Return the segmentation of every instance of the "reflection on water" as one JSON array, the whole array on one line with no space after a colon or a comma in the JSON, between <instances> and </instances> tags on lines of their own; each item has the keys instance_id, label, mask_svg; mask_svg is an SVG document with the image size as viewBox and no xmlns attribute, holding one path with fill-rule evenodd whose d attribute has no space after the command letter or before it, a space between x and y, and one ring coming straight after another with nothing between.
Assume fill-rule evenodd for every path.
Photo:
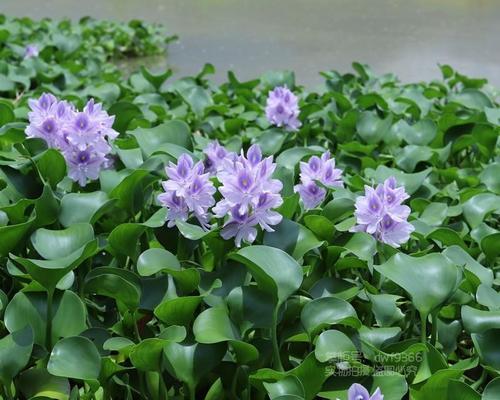
<instances>
[{"instance_id":1,"label":"reflection on water","mask_svg":"<svg viewBox=\"0 0 500 400\"><path fill-rule=\"evenodd\" d=\"M1 0L0 11L12 15L26 15L36 18L43 16L76 18L86 15L124 20L138 18L164 23L171 32L179 35L180 40L170 46L168 62L185 76L199 71L205 62L210 62L218 68L217 79L222 79L228 69L235 70L240 79L248 79L265 70L289 68L295 71L299 83L314 85L321 81L318 71L331 69L348 70L353 59L370 64L377 73L394 72L405 81L431 79L440 76L437 63L449 63L465 74L485 77L500 87L500 1L493 0L143 0ZM160 65L166 65L166 61L160 58Z\"/></svg>"}]
</instances>

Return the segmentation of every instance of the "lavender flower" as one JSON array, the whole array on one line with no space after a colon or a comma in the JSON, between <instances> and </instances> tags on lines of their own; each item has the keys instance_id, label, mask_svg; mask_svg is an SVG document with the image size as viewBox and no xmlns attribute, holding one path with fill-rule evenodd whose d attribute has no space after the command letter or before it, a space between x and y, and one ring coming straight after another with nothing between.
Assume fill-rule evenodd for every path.
<instances>
[{"instance_id":1,"label":"lavender flower","mask_svg":"<svg viewBox=\"0 0 500 400\"><path fill-rule=\"evenodd\" d=\"M159 202L168 209L167 222L167 227L173 227L176 221L187 221L189 214L189 210L183 198L177 196L174 192L171 191L160 194L158 197Z\"/></svg>"},{"instance_id":2,"label":"lavender flower","mask_svg":"<svg viewBox=\"0 0 500 400\"><path fill-rule=\"evenodd\" d=\"M298 120L299 110L297 97L285 86L281 87L277 87L272 91L270 91L267 99L265 112L267 118L270 123L279 127L283 127L287 130L292 131L296 131L301 126L301 122Z\"/></svg>"},{"instance_id":3,"label":"lavender flower","mask_svg":"<svg viewBox=\"0 0 500 400\"><path fill-rule=\"evenodd\" d=\"M109 140L114 140L118 136L118 132L112 129L113 124L116 116L110 116L106 111L102 109L102 104L94 102L94 99L90 99L84 108L83 113L87 115L99 135Z\"/></svg>"},{"instance_id":4,"label":"lavender flower","mask_svg":"<svg viewBox=\"0 0 500 400\"><path fill-rule=\"evenodd\" d=\"M94 180L98 179L101 170L106 162L106 158L104 154L98 151L90 145L84 149L80 149L76 147L69 147L63 152L69 169L68 176L73 180L79 183L82 187L86 185L88 179Z\"/></svg>"},{"instance_id":5,"label":"lavender flower","mask_svg":"<svg viewBox=\"0 0 500 400\"><path fill-rule=\"evenodd\" d=\"M226 159L233 161L236 159L237 155L233 152L228 152L224 147L220 145L218 141L210 142L207 147L202 151L206 154L205 165L206 170L211 174L214 175L221 171L224 167L223 166Z\"/></svg>"},{"instance_id":6,"label":"lavender flower","mask_svg":"<svg viewBox=\"0 0 500 400\"><path fill-rule=\"evenodd\" d=\"M400 204L409 197L403 187L396 187L397 183L394 177L390 177L382 184L377 185L375 189L365 185L365 196L361 196L356 199L355 206L355 213L357 224L351 231L361 231L369 233L379 240L392 246L397 247L408 241L410 234L414 231L414 227L406 221L411 211L408 206Z\"/></svg>"},{"instance_id":7,"label":"lavender flower","mask_svg":"<svg viewBox=\"0 0 500 400\"><path fill-rule=\"evenodd\" d=\"M98 178L100 170L109 166L111 161L109 157L111 150L109 142L119 134L111 128L115 117L107 115L100 104L94 104L93 99L89 101L82 112L78 112L73 105L65 101L58 101L53 95L44 93L38 100L30 99L28 103L31 109L28 115L30 123L26 129L26 135L30 138L40 138L46 141L49 147L59 149L64 156L69 169L68 176L82 186L86 184L88 179L94 180Z\"/></svg>"},{"instance_id":8,"label":"lavender flower","mask_svg":"<svg viewBox=\"0 0 500 400\"><path fill-rule=\"evenodd\" d=\"M208 211L210 207L214 205L215 201L213 196L216 190L209 178L209 174L204 172L204 167L202 162L194 163L192 158L187 154L182 154L179 158L177 164L171 163L166 169L166 173L169 179L161 183L165 192L158 196L159 202L168 209L167 224L171 228L177 220L186 221L191 213L197 218L201 226L205 229L210 229L209 220L211 215Z\"/></svg>"},{"instance_id":9,"label":"lavender flower","mask_svg":"<svg viewBox=\"0 0 500 400\"><path fill-rule=\"evenodd\" d=\"M251 243L255 240L257 233L257 225L269 232L273 231L272 226L281 222L282 216L277 212L273 210L283 204L280 192L283 184L278 180L271 178L276 166L271 156L263 159L259 145L252 145L245 156L243 152L234 162L226 158L220 171L217 176L222 185L219 190L223 197L213 209L215 216L219 218L228 217L221 232L221 236L226 239L235 238L236 245L240 248L242 241Z\"/></svg>"},{"instance_id":10,"label":"lavender flower","mask_svg":"<svg viewBox=\"0 0 500 400\"><path fill-rule=\"evenodd\" d=\"M30 44L26 46L24 53L24 59L35 58L39 56L39 49L37 45L35 44Z\"/></svg>"},{"instance_id":11,"label":"lavender flower","mask_svg":"<svg viewBox=\"0 0 500 400\"><path fill-rule=\"evenodd\" d=\"M241 248L241 242L243 241L251 243L256 239L257 233L256 225L258 224L256 218L247 211L241 211L241 209L238 205L229 210L230 218L225 224L221 232L222 237L227 240L234 237L236 246Z\"/></svg>"},{"instance_id":12,"label":"lavender flower","mask_svg":"<svg viewBox=\"0 0 500 400\"><path fill-rule=\"evenodd\" d=\"M300 177L301 183L295 186L294 191L300 195L306 209L311 209L317 207L324 199L327 192L325 188L318 186L317 181L323 185L330 188L335 187L343 187L342 170L335 168L335 160L330 158L330 154L327 150L320 158L316 156L311 157L308 162L300 162Z\"/></svg>"},{"instance_id":13,"label":"lavender flower","mask_svg":"<svg viewBox=\"0 0 500 400\"><path fill-rule=\"evenodd\" d=\"M348 400L383 400L384 396L378 387L377 388L371 397L367 389L360 384L356 383L351 385L348 391Z\"/></svg>"},{"instance_id":14,"label":"lavender flower","mask_svg":"<svg viewBox=\"0 0 500 400\"><path fill-rule=\"evenodd\" d=\"M310 183L296 185L294 189L300 196L306 209L312 209L318 206L324 199L326 195L326 189L319 187L315 182L308 182Z\"/></svg>"}]
</instances>

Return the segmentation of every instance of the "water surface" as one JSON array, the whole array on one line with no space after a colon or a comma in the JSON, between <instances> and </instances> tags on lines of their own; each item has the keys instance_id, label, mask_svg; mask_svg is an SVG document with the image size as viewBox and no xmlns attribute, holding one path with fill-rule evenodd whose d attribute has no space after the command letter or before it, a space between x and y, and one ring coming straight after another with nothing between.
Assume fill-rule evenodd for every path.
<instances>
[{"instance_id":1,"label":"water surface","mask_svg":"<svg viewBox=\"0 0 500 400\"><path fill-rule=\"evenodd\" d=\"M322 81L318 71L333 69L348 71L353 60L370 64L377 73L394 72L404 81L428 80L439 77L438 63L449 64L465 74L488 78L492 83L500 87L500 1L494 0L141 0L1 0L0 11L6 14L39 18L43 16L78 18L85 15L122 20L137 18L165 24L170 31L179 35L180 40L170 46L168 62L179 74L186 75L198 72L206 61L217 66L216 80L224 79L227 69L234 70L240 79L250 79L268 69L290 69L295 71L299 83L312 86ZM165 60L155 60L164 65Z\"/></svg>"}]
</instances>

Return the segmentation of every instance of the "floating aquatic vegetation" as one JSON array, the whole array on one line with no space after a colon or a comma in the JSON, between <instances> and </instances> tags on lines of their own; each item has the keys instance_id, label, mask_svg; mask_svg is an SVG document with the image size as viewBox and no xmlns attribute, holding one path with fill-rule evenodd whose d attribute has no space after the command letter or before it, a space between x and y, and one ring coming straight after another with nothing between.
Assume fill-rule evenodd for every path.
<instances>
[{"instance_id":1,"label":"floating aquatic vegetation","mask_svg":"<svg viewBox=\"0 0 500 400\"><path fill-rule=\"evenodd\" d=\"M232 73L220 87L206 78L214 69L207 64L197 76L173 80L169 70L156 74L144 68L125 78L106 62L113 54L149 48L147 25L134 21L114 45L106 43L114 23L85 22L81 25L43 20L36 27L53 41L37 41L28 21L1 18L0 123L0 398L54 397L60 399L78 398L217 399L227 398L316 399L500 399L499 298L497 275L499 256L499 148L500 116L497 93L482 80L467 77L443 65L443 80L404 85L391 75L377 76L368 67L354 63L354 73L324 72L324 90L312 93L296 83L292 72L276 71L243 83ZM289 92L294 95L288 121L270 118L266 109L270 92L276 94L270 104L276 109ZM77 47L80 27L92 26L103 40L88 39L88 49ZM39 56L24 59L25 47L35 42ZM57 31L74 33L58 39ZM82 69L81 54L90 55ZM137 41L127 46L128 33Z\"/></svg>"}]
</instances>

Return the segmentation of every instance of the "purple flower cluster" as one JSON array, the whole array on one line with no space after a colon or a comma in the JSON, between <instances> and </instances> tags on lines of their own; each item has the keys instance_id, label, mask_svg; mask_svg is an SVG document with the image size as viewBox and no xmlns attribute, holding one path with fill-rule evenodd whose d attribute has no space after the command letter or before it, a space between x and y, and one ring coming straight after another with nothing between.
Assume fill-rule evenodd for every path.
<instances>
[{"instance_id":1,"label":"purple flower cluster","mask_svg":"<svg viewBox=\"0 0 500 400\"><path fill-rule=\"evenodd\" d=\"M327 150L321 157L315 156L311 157L308 162L300 162L300 179L301 183L295 186L294 191L300 194L300 196L306 209L311 209L317 207L324 199L327 192L325 188L318 185L318 182L325 187L343 187L342 170L335 168L335 160L330 158L330 154Z\"/></svg>"},{"instance_id":2,"label":"purple flower cluster","mask_svg":"<svg viewBox=\"0 0 500 400\"><path fill-rule=\"evenodd\" d=\"M262 158L261 148L257 145L252 145L245 156L243 152L236 160L227 159L217 176L222 185L219 190L223 197L214 208L215 215L220 218L228 217L221 232L221 236L226 239L235 238L236 246L240 247L242 241L251 243L255 240L257 233L256 225L269 232L273 231L272 226L281 222L282 218L281 214L273 210L282 204L282 198L280 194L282 183L276 179L272 179L272 175L276 167L272 157Z\"/></svg>"},{"instance_id":3,"label":"purple flower cluster","mask_svg":"<svg viewBox=\"0 0 500 400\"><path fill-rule=\"evenodd\" d=\"M88 179L94 180L98 178L101 169L109 167L110 163L108 156L111 151L109 141L114 139L119 135L112 128L115 116L110 116L102 108L102 104L95 104L93 98L88 102L82 111L78 111L73 104L58 100L51 94L44 93L39 99L29 99L29 105L32 111L28 113L29 124L25 131L28 138L40 138L46 141L48 146L60 150L64 157L69 169L68 176L82 186L86 185Z\"/></svg>"},{"instance_id":4,"label":"purple flower cluster","mask_svg":"<svg viewBox=\"0 0 500 400\"><path fill-rule=\"evenodd\" d=\"M239 156L224 149L218 142L209 145L205 150L206 158L205 163L199 162L195 164L190 156L185 154L179 157L177 165L172 164L165 170L169 179L163 183L164 192L157 198L169 211L167 219L169 227L173 226L177 220L186 221L192 213L198 220L204 229L209 229L209 221L212 216L210 209L215 203L214 196L216 188L209 178L214 175L220 183L219 191L222 198L212 209L214 216L225 220L220 235L225 239L235 238L236 245L240 247L243 242L251 243L256 239L258 226L267 231L273 231L272 226L281 222L282 216L273 209L283 204L280 192L283 184L278 180L271 178L276 166L271 157L263 158L260 147L256 145L251 146L245 155L243 151Z\"/></svg>"},{"instance_id":5,"label":"purple flower cluster","mask_svg":"<svg viewBox=\"0 0 500 400\"><path fill-rule=\"evenodd\" d=\"M35 44L30 44L26 46L24 53L24 59L34 58L38 57L39 53L39 49L37 45Z\"/></svg>"},{"instance_id":6,"label":"purple flower cluster","mask_svg":"<svg viewBox=\"0 0 500 400\"><path fill-rule=\"evenodd\" d=\"M410 197L405 191L404 187L397 187L397 183L395 177L390 177L374 188L365 185L365 196L358 197L355 203L355 216L358 224L350 230L355 231L360 231L370 233L379 240L392 246L397 247L408 241L410 234L414 231L414 227L406 221L411 211L408 206L402 204L402 202Z\"/></svg>"},{"instance_id":7,"label":"purple flower cluster","mask_svg":"<svg viewBox=\"0 0 500 400\"><path fill-rule=\"evenodd\" d=\"M283 127L287 130L292 131L296 131L301 126L301 122L298 120L299 110L297 97L285 86L281 87L277 87L272 91L270 91L267 99L265 112L268 121L272 124L278 127Z\"/></svg>"},{"instance_id":8,"label":"purple flower cluster","mask_svg":"<svg viewBox=\"0 0 500 400\"><path fill-rule=\"evenodd\" d=\"M213 141L207 145L203 152L204 152L206 156L205 163L205 168L211 175L215 175L223 170L225 162L227 159L235 161L237 157L237 154L233 152L230 152L222 146L220 145L218 141Z\"/></svg>"},{"instance_id":9,"label":"purple flower cluster","mask_svg":"<svg viewBox=\"0 0 500 400\"><path fill-rule=\"evenodd\" d=\"M366 388L360 384L356 383L351 385L348 391L348 400L383 400L384 396L378 387L375 391L371 397Z\"/></svg>"},{"instance_id":10,"label":"purple flower cluster","mask_svg":"<svg viewBox=\"0 0 500 400\"><path fill-rule=\"evenodd\" d=\"M208 230L210 217L209 208L216 203L213 196L216 190L209 178L209 174L204 172L204 164L200 161L195 164L190 155L184 154L179 157L177 164L170 163L166 169L166 173L169 179L163 182L162 185L165 192L157 196L160 203L168 209L167 221L169 227L174 226L177 220L186 221L191 213L196 217L203 228Z\"/></svg>"}]
</instances>

